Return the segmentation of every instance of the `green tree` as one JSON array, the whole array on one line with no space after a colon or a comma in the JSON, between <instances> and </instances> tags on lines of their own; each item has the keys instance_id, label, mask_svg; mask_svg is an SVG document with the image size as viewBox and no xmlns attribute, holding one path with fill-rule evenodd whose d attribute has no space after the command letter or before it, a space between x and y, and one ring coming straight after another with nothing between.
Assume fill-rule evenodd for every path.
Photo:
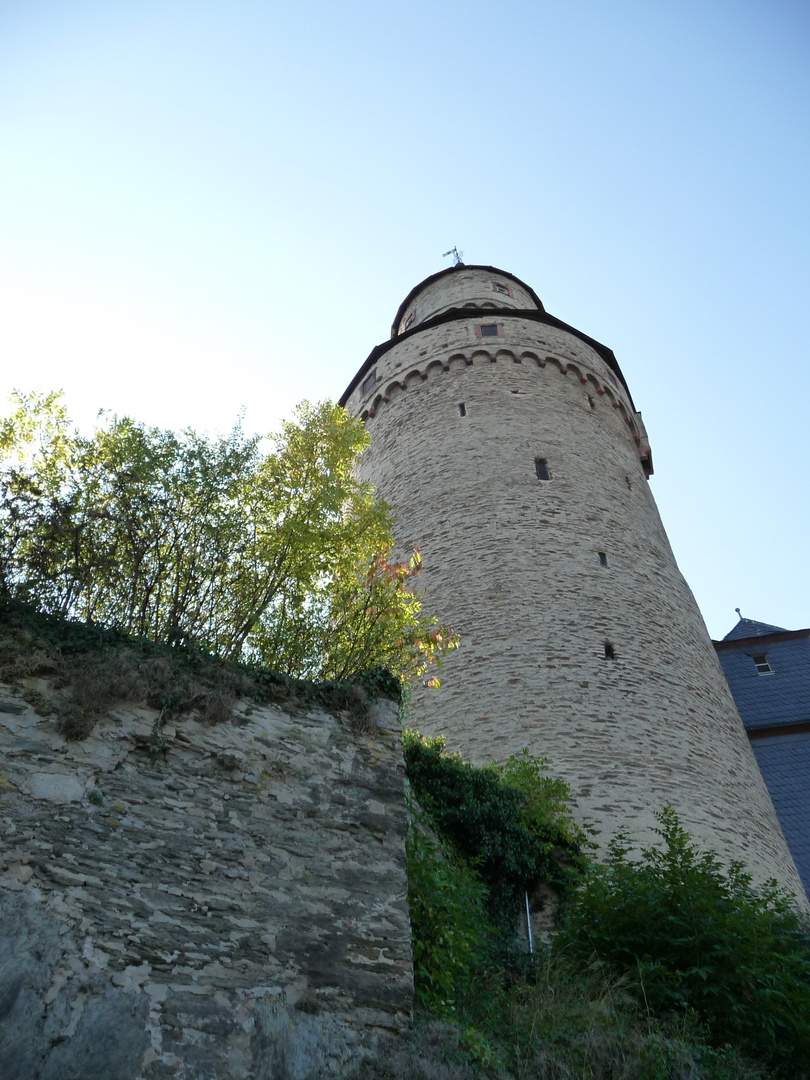
<instances>
[{"instance_id":1,"label":"green tree","mask_svg":"<svg viewBox=\"0 0 810 1080\"><path fill-rule=\"evenodd\" d=\"M441 666L443 656L458 645L458 637L450 627L439 625L436 619L426 617L422 611L422 595L415 587L415 581L421 571L422 559L417 548L408 561L390 562L390 548L372 557L363 574L348 572L333 577L330 584L327 607L330 617L323 640L323 671L328 678L341 679L362 668L365 656L371 653L378 658L379 665L399 674L405 681L428 674L426 685L439 686L438 674L430 674L432 665Z\"/></svg>"},{"instance_id":2,"label":"green tree","mask_svg":"<svg viewBox=\"0 0 810 1080\"><path fill-rule=\"evenodd\" d=\"M391 525L389 508L356 478L354 468L369 439L362 423L332 403L304 404L263 451L260 437L245 435L238 423L228 435L210 439L191 430L176 433L146 426L126 417L104 415L90 437L72 430L59 394L15 396L13 412L0 423L0 587L9 595L34 602L43 610L117 626L128 633L163 642L191 641L225 659L248 658L294 676L344 678L372 666L389 665L404 676L420 672L455 644L454 635L421 610L421 598L411 587L419 564L389 564Z\"/></svg>"}]
</instances>

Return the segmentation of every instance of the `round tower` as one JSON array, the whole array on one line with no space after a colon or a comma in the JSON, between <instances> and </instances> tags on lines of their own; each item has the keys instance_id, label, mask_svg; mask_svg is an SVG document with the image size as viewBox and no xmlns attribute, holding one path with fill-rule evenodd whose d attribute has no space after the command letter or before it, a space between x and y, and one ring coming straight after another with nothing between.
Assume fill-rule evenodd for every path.
<instances>
[{"instance_id":1,"label":"round tower","mask_svg":"<svg viewBox=\"0 0 810 1080\"><path fill-rule=\"evenodd\" d=\"M346 408L365 419L372 439L359 470L395 508L395 533L400 556L416 546L422 551L429 608L460 633L462 645L444 663L440 690L415 688L409 722L425 734L445 734L448 747L479 764L530 749L570 783L577 818L592 822L602 844L622 825L641 845L653 841L654 811L671 802L694 838L728 860L743 859L759 882L773 876L802 897L801 885L695 600L675 561L648 484L653 462L644 426L611 350L547 313L532 289L512 275L488 266L457 265L427 278L410 293L397 312L390 340L374 348L341 399Z\"/></svg>"}]
</instances>

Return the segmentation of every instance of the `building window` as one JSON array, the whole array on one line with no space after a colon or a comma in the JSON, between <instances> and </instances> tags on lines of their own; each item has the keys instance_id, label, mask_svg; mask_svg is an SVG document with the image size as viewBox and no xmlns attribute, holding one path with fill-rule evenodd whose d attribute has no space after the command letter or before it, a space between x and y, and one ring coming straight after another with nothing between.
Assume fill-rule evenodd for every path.
<instances>
[{"instance_id":1,"label":"building window","mask_svg":"<svg viewBox=\"0 0 810 1080\"><path fill-rule=\"evenodd\" d=\"M551 479L546 459L536 458L535 463L537 478L541 480L547 481Z\"/></svg>"},{"instance_id":2,"label":"building window","mask_svg":"<svg viewBox=\"0 0 810 1080\"><path fill-rule=\"evenodd\" d=\"M612 642L608 640L604 640L604 652L605 658L611 660L615 660L615 648Z\"/></svg>"},{"instance_id":3,"label":"building window","mask_svg":"<svg viewBox=\"0 0 810 1080\"><path fill-rule=\"evenodd\" d=\"M503 336L502 331L502 324L483 324L475 326L476 337L481 338L486 338Z\"/></svg>"},{"instance_id":4,"label":"building window","mask_svg":"<svg viewBox=\"0 0 810 1080\"><path fill-rule=\"evenodd\" d=\"M459 403L459 413L461 417L466 417L466 408L465 403L461 402L463 403Z\"/></svg>"},{"instance_id":5,"label":"building window","mask_svg":"<svg viewBox=\"0 0 810 1080\"><path fill-rule=\"evenodd\" d=\"M757 671L760 675L772 674L773 670L768 661L766 654L752 654L752 659L755 664Z\"/></svg>"},{"instance_id":6,"label":"building window","mask_svg":"<svg viewBox=\"0 0 810 1080\"><path fill-rule=\"evenodd\" d=\"M369 394L374 388L376 384L376 371L372 371L365 379L362 384L362 394L365 395Z\"/></svg>"},{"instance_id":7,"label":"building window","mask_svg":"<svg viewBox=\"0 0 810 1080\"><path fill-rule=\"evenodd\" d=\"M411 311L408 315L405 320L402 328L403 332L408 330L413 323L415 318L415 312Z\"/></svg>"},{"instance_id":8,"label":"building window","mask_svg":"<svg viewBox=\"0 0 810 1080\"><path fill-rule=\"evenodd\" d=\"M600 565L607 568L608 563L606 553L599 551L598 554Z\"/></svg>"},{"instance_id":9,"label":"building window","mask_svg":"<svg viewBox=\"0 0 810 1080\"><path fill-rule=\"evenodd\" d=\"M495 292L512 297L513 295L511 287L501 282L493 282L492 287Z\"/></svg>"}]
</instances>

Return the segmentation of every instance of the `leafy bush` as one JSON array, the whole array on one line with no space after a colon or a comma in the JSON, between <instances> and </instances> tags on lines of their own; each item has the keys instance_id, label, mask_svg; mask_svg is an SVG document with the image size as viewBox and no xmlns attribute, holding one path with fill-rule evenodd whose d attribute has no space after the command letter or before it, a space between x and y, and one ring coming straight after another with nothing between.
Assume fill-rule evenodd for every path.
<instances>
[{"instance_id":1,"label":"leafy bush","mask_svg":"<svg viewBox=\"0 0 810 1080\"><path fill-rule=\"evenodd\" d=\"M452 844L455 851L474 866L487 888L489 911L511 937L522 893L545 880L563 888L575 879L577 870L582 866L586 836L573 820L566 802L568 790L563 781L547 777L544 761L525 753L519 758L510 758L506 765L477 768L463 761L459 754L446 754L444 737L428 738L406 729L403 739L406 774L414 793L440 835Z\"/></svg>"},{"instance_id":2,"label":"leafy bush","mask_svg":"<svg viewBox=\"0 0 810 1080\"><path fill-rule=\"evenodd\" d=\"M425 813L408 840L409 885L417 1001L432 1014L459 1024L444 1034L466 1053L469 1076L502 1075L524 1080L753 1080L807 1077L810 1000L810 940L789 899L771 885L758 894L739 865L724 873L714 854L699 854L669 808L659 818L662 844L633 861L622 837L609 848L607 866L590 865L582 853L587 839L571 820L565 785L546 775L544 764L526 753L502 765L478 769L444 752L444 741L405 732L406 773ZM515 933L516 897L522 889L545 879L564 886L563 924L549 948L537 947L532 964L520 951L504 949L504 941ZM364 1077L445 1075L444 1058L412 1039L364 1065Z\"/></svg>"},{"instance_id":3,"label":"leafy bush","mask_svg":"<svg viewBox=\"0 0 810 1080\"><path fill-rule=\"evenodd\" d=\"M573 962L585 965L593 959L632 979L640 1001L656 1016L692 1011L700 1020L714 1045L736 1044L755 1057L767 1058L793 1079L810 1070L810 933L788 896L773 882L757 893L751 887L751 878L738 863L725 872L713 852L701 853L683 829L674 810L668 806L658 816L661 845L643 851L639 860L631 858L626 839L621 836L610 845L606 865L594 865L567 912L554 946Z\"/></svg>"}]
</instances>

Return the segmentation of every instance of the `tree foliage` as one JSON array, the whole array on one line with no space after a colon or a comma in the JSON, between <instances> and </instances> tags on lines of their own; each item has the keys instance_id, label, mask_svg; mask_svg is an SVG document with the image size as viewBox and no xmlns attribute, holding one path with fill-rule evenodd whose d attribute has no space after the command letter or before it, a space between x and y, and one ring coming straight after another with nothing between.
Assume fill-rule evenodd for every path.
<instances>
[{"instance_id":1,"label":"tree foliage","mask_svg":"<svg viewBox=\"0 0 810 1080\"><path fill-rule=\"evenodd\" d=\"M392 540L389 508L355 477L354 467L369 439L361 422L333 404L304 405L273 439L268 453L259 437L245 435L238 423L228 435L212 438L187 430L179 433L146 426L127 417L105 415L89 437L73 430L59 394L14 396L14 411L0 423L0 588L10 597L33 602L44 611L119 627L129 634L167 643L190 642L225 659L251 659L296 677L343 678L382 664L405 677L423 673L457 642L454 634L423 612L420 594L412 587L421 563L417 552L410 563L389 563Z\"/></svg>"},{"instance_id":2,"label":"tree foliage","mask_svg":"<svg viewBox=\"0 0 810 1080\"><path fill-rule=\"evenodd\" d=\"M406 843L408 866L408 897L412 936L415 992L419 1003L439 1017L458 1017L466 1004L468 1008L485 975L495 933L489 922L487 911L488 895L485 886L472 866L449 846L443 845L433 832L428 817L412 807L412 820Z\"/></svg>"}]
</instances>

